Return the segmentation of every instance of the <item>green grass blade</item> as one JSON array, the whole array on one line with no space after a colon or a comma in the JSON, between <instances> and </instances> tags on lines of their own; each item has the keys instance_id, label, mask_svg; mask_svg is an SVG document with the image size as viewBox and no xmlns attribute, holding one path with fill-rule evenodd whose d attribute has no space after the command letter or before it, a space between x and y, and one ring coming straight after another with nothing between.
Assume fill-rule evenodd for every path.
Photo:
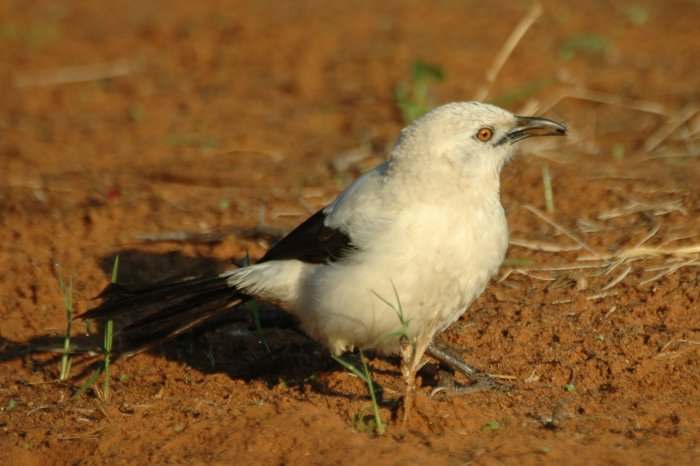
<instances>
[{"instance_id":1,"label":"green grass blade","mask_svg":"<svg viewBox=\"0 0 700 466\"><path fill-rule=\"evenodd\" d=\"M64 380L69 377L71 365L70 348L70 342L72 323L72 313L73 309L72 294L72 275L69 279L69 283L67 289L60 272L60 265L56 262L55 267L63 300L64 307L66 315L66 329L64 337L64 342L61 359L59 374L59 380Z\"/></svg>"},{"instance_id":2,"label":"green grass blade","mask_svg":"<svg viewBox=\"0 0 700 466\"><path fill-rule=\"evenodd\" d=\"M108 319L105 324L104 337L104 359L103 363L104 371L104 388L103 388L105 400L109 400L110 394L110 363L113 334L113 319Z\"/></svg>"},{"instance_id":3,"label":"green grass blade","mask_svg":"<svg viewBox=\"0 0 700 466\"><path fill-rule=\"evenodd\" d=\"M367 385L371 400L376 427L376 430L379 435L383 435L386 431L386 427L380 416L378 402L377 400L373 382L362 349L359 349L359 354L362 367L362 371L352 364L337 356L331 354L331 357L346 369L358 377Z\"/></svg>"},{"instance_id":4,"label":"green grass blade","mask_svg":"<svg viewBox=\"0 0 700 466\"><path fill-rule=\"evenodd\" d=\"M72 399L76 399L82 395L89 387L93 385L98 378L102 372L103 366L101 363L97 368L91 377L73 394Z\"/></svg>"},{"instance_id":5,"label":"green grass blade","mask_svg":"<svg viewBox=\"0 0 700 466\"><path fill-rule=\"evenodd\" d=\"M376 292L374 290L370 290L375 296L388 306L393 310L398 313L398 311L392 303L391 305L391 303Z\"/></svg>"},{"instance_id":6,"label":"green grass blade","mask_svg":"<svg viewBox=\"0 0 700 466\"><path fill-rule=\"evenodd\" d=\"M111 354L113 342L113 319L109 319L105 322L104 335L104 343L103 347L104 355L103 364L104 380L103 391L105 400L109 400L110 396L110 372ZM119 260L119 256L117 255L114 261L111 279L113 285L117 283Z\"/></svg>"},{"instance_id":7,"label":"green grass blade","mask_svg":"<svg viewBox=\"0 0 700 466\"><path fill-rule=\"evenodd\" d=\"M332 358L347 370L349 371L366 383L369 383L364 373L359 370L355 366L341 358L339 356L331 355Z\"/></svg>"},{"instance_id":8,"label":"green grass blade","mask_svg":"<svg viewBox=\"0 0 700 466\"><path fill-rule=\"evenodd\" d=\"M380 416L378 403L376 397L374 389L373 382L370 375L368 366L364 357L362 349L359 349L359 353L365 376L366 376L366 381L370 395L374 415L376 424L376 428L378 435L383 435L386 431L386 427L382 420Z\"/></svg>"},{"instance_id":9,"label":"green grass blade","mask_svg":"<svg viewBox=\"0 0 700 466\"><path fill-rule=\"evenodd\" d=\"M535 261L528 259L506 257L503 262L503 265L512 266L517 266L521 267L526 266L531 266L535 264Z\"/></svg>"},{"instance_id":10,"label":"green grass blade","mask_svg":"<svg viewBox=\"0 0 700 466\"><path fill-rule=\"evenodd\" d=\"M111 282L115 285L117 281L117 277L119 262L119 258L118 254L115 258L112 271Z\"/></svg>"}]
</instances>

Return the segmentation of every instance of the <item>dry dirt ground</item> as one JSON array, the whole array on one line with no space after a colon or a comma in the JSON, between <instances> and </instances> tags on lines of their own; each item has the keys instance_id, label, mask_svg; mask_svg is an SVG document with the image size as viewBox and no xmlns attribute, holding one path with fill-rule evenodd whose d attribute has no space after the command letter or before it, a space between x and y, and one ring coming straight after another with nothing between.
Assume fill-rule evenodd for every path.
<instances>
[{"instance_id":1,"label":"dry dirt ground","mask_svg":"<svg viewBox=\"0 0 700 466\"><path fill-rule=\"evenodd\" d=\"M532 10L532 2L435 1L423 2L127 1L0 1L0 219L0 463L21 465L82 464L468 464L698 464L700 460L700 320L699 307L700 201L700 90L698 1L548 2L507 58L489 89L487 73L519 22ZM416 411L405 429L393 418L400 379L395 360L369 359L373 376L385 389L380 411L389 428L383 437L362 431L369 401L364 384L335 363L322 348L291 329L272 307L262 309L268 355L247 314L210 332L185 336L153 351L112 363L109 401L104 399L102 380L76 400L70 399L102 359L76 354L68 381L58 382L59 356L48 351L65 329L66 319L55 264L66 281L71 277L76 314L86 310L109 280L114 256L120 256L119 280L140 283L231 267L231 258L260 257L278 232L288 230L335 195L360 172L381 161L403 123L393 92L398 83L411 81L410 66L419 59L440 66L446 78L429 86L433 104L480 97L518 112L542 114L568 122L571 137L523 143L521 153L503 172L502 192L512 234L508 263L484 294L444 336L467 360L512 384L512 392L429 397L436 383L433 363L422 372ZM551 173L554 211L546 211L543 169ZM85 336L86 326L75 320L72 335ZM166 242L169 231L186 235Z\"/></svg>"}]
</instances>

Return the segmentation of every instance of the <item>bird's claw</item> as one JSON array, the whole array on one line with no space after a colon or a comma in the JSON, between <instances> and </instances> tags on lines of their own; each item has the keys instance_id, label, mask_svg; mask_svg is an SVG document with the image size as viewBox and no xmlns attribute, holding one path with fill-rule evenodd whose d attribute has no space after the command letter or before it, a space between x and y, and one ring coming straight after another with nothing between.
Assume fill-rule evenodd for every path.
<instances>
[{"instance_id":1,"label":"bird's claw","mask_svg":"<svg viewBox=\"0 0 700 466\"><path fill-rule=\"evenodd\" d=\"M512 386L504 384L485 373L480 373L474 377L475 382L467 385L461 384L455 381L453 375L447 372L441 371L437 387L431 391L430 396L432 397L440 393L459 395L465 395L485 391L507 392L511 390Z\"/></svg>"}]
</instances>

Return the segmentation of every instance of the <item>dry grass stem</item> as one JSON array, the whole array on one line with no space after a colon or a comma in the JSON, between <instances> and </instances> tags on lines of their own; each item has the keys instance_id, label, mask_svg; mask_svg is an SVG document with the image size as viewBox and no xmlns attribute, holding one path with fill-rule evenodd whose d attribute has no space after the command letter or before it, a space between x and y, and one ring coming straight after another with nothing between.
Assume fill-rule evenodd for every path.
<instances>
[{"instance_id":1,"label":"dry grass stem","mask_svg":"<svg viewBox=\"0 0 700 466\"><path fill-rule=\"evenodd\" d=\"M563 264L559 265L549 265L543 266L539 265L531 266L523 266L507 270L498 281L500 283L506 280L511 274L516 273L546 281L555 280L551 277L539 277L531 273L534 272L548 272L566 271L588 269L599 269L608 265L594 264Z\"/></svg>"},{"instance_id":2,"label":"dry grass stem","mask_svg":"<svg viewBox=\"0 0 700 466\"><path fill-rule=\"evenodd\" d=\"M696 259L672 265L665 268L659 273L639 283L640 285L644 285L650 283L659 279L665 277L674 273L682 268L692 266L700 266L700 260ZM649 271L649 269L646 270Z\"/></svg>"},{"instance_id":3,"label":"dry grass stem","mask_svg":"<svg viewBox=\"0 0 700 466\"><path fill-rule=\"evenodd\" d=\"M649 212L656 216L665 215L674 212L678 212L687 216L687 210L683 205L683 200L677 199L671 199L665 201L654 203L649 203L635 200L631 200L629 204L625 206L607 211L599 214L597 218L601 220L606 220L632 214L636 214L642 212Z\"/></svg>"},{"instance_id":4,"label":"dry grass stem","mask_svg":"<svg viewBox=\"0 0 700 466\"><path fill-rule=\"evenodd\" d=\"M655 359L660 359L666 357L674 358L680 355L682 351L672 351L668 352L666 351L671 345L676 344L681 344L700 345L700 341L683 339L678 339L676 340L672 340L668 342L660 349L658 354L655 357Z\"/></svg>"},{"instance_id":5,"label":"dry grass stem","mask_svg":"<svg viewBox=\"0 0 700 466\"><path fill-rule=\"evenodd\" d=\"M677 258L675 263L671 260L662 264L649 266L645 267L645 272L654 272L658 271L667 270L671 267L676 265L687 266L692 266L700 263L698 258L682 261L679 261Z\"/></svg>"},{"instance_id":6,"label":"dry grass stem","mask_svg":"<svg viewBox=\"0 0 700 466\"><path fill-rule=\"evenodd\" d=\"M605 230L606 226L602 223L588 218L578 218L576 222L578 229L583 233L597 233Z\"/></svg>"},{"instance_id":7,"label":"dry grass stem","mask_svg":"<svg viewBox=\"0 0 700 466\"><path fill-rule=\"evenodd\" d=\"M596 251L591 247L581 240L567 229L560 224L555 221L551 219L544 213L535 207L529 204L522 207L531 212L544 221L549 224L563 234L570 238L583 248L601 260L604 260L602 256Z\"/></svg>"},{"instance_id":8,"label":"dry grass stem","mask_svg":"<svg viewBox=\"0 0 700 466\"><path fill-rule=\"evenodd\" d=\"M578 245L562 245L555 243L546 241L530 240L519 238L512 238L508 241L510 245L532 250L546 252L559 252L574 251L582 249L582 246Z\"/></svg>"},{"instance_id":9,"label":"dry grass stem","mask_svg":"<svg viewBox=\"0 0 700 466\"><path fill-rule=\"evenodd\" d=\"M88 432L76 434L68 434L66 435L62 434L58 434L56 438L59 440L83 440L89 437L93 436L97 434L103 430L108 426L108 423L104 423L104 424Z\"/></svg>"},{"instance_id":10,"label":"dry grass stem","mask_svg":"<svg viewBox=\"0 0 700 466\"><path fill-rule=\"evenodd\" d=\"M700 243L675 248L643 246L627 248L621 249L613 253L593 256L582 256L577 259L581 261L586 261L603 260L608 261L616 259L623 259L627 260L636 259L643 259L655 257L672 257L685 258L700 254Z\"/></svg>"},{"instance_id":11,"label":"dry grass stem","mask_svg":"<svg viewBox=\"0 0 700 466\"><path fill-rule=\"evenodd\" d=\"M598 293L586 296L586 299L590 301L594 301L604 299L608 297L615 296L620 292L615 290L610 290L610 291Z\"/></svg>"},{"instance_id":12,"label":"dry grass stem","mask_svg":"<svg viewBox=\"0 0 700 466\"><path fill-rule=\"evenodd\" d=\"M661 227L661 223L656 223L649 233L647 233L635 246L640 247L658 233Z\"/></svg>"},{"instance_id":13,"label":"dry grass stem","mask_svg":"<svg viewBox=\"0 0 700 466\"><path fill-rule=\"evenodd\" d=\"M93 81L123 76L131 74L135 70L135 66L131 60L125 59L119 59L111 62L89 65L59 68L55 70L36 73L19 74L14 81L17 88L27 88L54 85Z\"/></svg>"},{"instance_id":14,"label":"dry grass stem","mask_svg":"<svg viewBox=\"0 0 700 466\"><path fill-rule=\"evenodd\" d=\"M490 68L486 71L485 82L476 94L474 101L485 101L500 71L511 54L519 42L542 13L543 9L541 4L536 3L514 28L510 35L501 48Z\"/></svg>"},{"instance_id":15,"label":"dry grass stem","mask_svg":"<svg viewBox=\"0 0 700 466\"><path fill-rule=\"evenodd\" d=\"M601 289L601 291L606 291L612 288L624 280L625 277L632 271L632 267L628 264L624 264L625 266L622 272Z\"/></svg>"},{"instance_id":16,"label":"dry grass stem","mask_svg":"<svg viewBox=\"0 0 700 466\"><path fill-rule=\"evenodd\" d=\"M535 110L543 113L550 109L566 98L590 101L623 108L635 111L659 115L665 118L664 124L648 137L642 147L645 152L651 152L655 150L683 127L689 123L694 117L700 113L700 108L694 105L689 105L679 111L674 111L657 102L640 99L628 100L614 94L582 88L567 88L556 93L542 105L536 106ZM680 139L682 141L692 141L698 129L691 127L686 130ZM592 131L593 141L589 141L594 145L595 131ZM687 153L681 156L688 156Z\"/></svg>"},{"instance_id":17,"label":"dry grass stem","mask_svg":"<svg viewBox=\"0 0 700 466\"><path fill-rule=\"evenodd\" d=\"M642 236L634 245L603 252L596 251L582 239L532 205L524 205L523 207L564 235L575 241L576 245L561 245L551 241L514 238L510 239L510 245L542 252L561 253L585 250L590 254L579 254L575 262L557 265L526 265L506 269L498 282L503 282L515 273L540 281L557 281L563 276L556 272L570 271L579 271L574 277L599 277L615 275L597 288L595 294L586 297L590 300L602 299L611 295L610 291L625 280L636 270L641 274L654 274L643 279L636 279L636 285L642 286L668 276L683 268L700 266L700 243L687 244L674 247L668 245L673 242L698 237L697 233L678 235L665 240L659 239L660 245L646 245L651 239L657 237L663 225L656 220L656 216L676 211L687 216L688 210L680 199L670 199L657 202L647 202L632 200L627 206L602 213L597 218L603 222L630 214L643 214L654 222L652 228L642 234L635 232L629 236ZM609 230L614 227L588 219L577 219L578 227L588 235ZM587 269L593 272L584 275L580 272Z\"/></svg>"},{"instance_id":18,"label":"dry grass stem","mask_svg":"<svg viewBox=\"0 0 700 466\"><path fill-rule=\"evenodd\" d=\"M540 106L539 112L543 113L550 109L566 98L570 98L595 102L625 108L636 111L655 114L668 117L673 113L665 106L656 102L638 99L628 100L621 97L619 95L585 89L575 88L567 88L556 93L544 104Z\"/></svg>"},{"instance_id":19,"label":"dry grass stem","mask_svg":"<svg viewBox=\"0 0 700 466\"><path fill-rule=\"evenodd\" d=\"M542 174L542 178L546 211L550 214L554 213L555 208L554 203L554 197L553 190L551 173L548 164L544 160L541 166Z\"/></svg>"},{"instance_id":20,"label":"dry grass stem","mask_svg":"<svg viewBox=\"0 0 700 466\"><path fill-rule=\"evenodd\" d=\"M558 278L552 275L544 276L535 272L555 272L594 269L602 271L593 276L608 275L622 265L623 269L610 281L601 288L599 292L605 292L613 288L620 283L633 272L632 262L641 262L656 259L666 259L663 264L645 267L643 272L659 272L652 276L639 282L638 285L645 285L672 274L682 268L700 266L700 243L676 248L649 247L639 246L621 249L613 253L595 256L581 256L576 259L582 262L589 262L584 264L541 265L523 266L507 270L499 280L499 283L505 281L514 273L520 274L536 280L547 281L553 281ZM599 299L600 295L588 296L588 299ZM652 235L648 235L641 242L648 240ZM554 249L546 252L559 252Z\"/></svg>"},{"instance_id":21,"label":"dry grass stem","mask_svg":"<svg viewBox=\"0 0 700 466\"><path fill-rule=\"evenodd\" d=\"M38 411L43 410L49 409L53 406L47 405L40 405L26 412L25 416L29 416L34 413Z\"/></svg>"},{"instance_id":22,"label":"dry grass stem","mask_svg":"<svg viewBox=\"0 0 700 466\"><path fill-rule=\"evenodd\" d=\"M509 278L511 274L517 273L537 280L544 281L553 281L557 279L551 275L547 276L536 274L529 270L521 268L517 269L509 270L499 279L499 283L503 282Z\"/></svg>"},{"instance_id":23,"label":"dry grass stem","mask_svg":"<svg viewBox=\"0 0 700 466\"><path fill-rule=\"evenodd\" d=\"M651 152L664 142L683 125L685 124L698 113L699 109L695 106L689 106L674 114L656 131L644 142L643 149L647 152Z\"/></svg>"}]
</instances>

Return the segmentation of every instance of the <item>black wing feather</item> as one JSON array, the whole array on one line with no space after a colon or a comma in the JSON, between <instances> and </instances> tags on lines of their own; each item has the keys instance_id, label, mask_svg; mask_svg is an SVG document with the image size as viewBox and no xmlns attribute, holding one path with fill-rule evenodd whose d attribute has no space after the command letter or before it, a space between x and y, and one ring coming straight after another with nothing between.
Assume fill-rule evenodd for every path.
<instances>
[{"instance_id":1,"label":"black wing feather","mask_svg":"<svg viewBox=\"0 0 700 466\"><path fill-rule=\"evenodd\" d=\"M276 244L260 259L258 263L269 261L294 259L309 263L321 263L338 261L342 258L351 250L355 248L352 243L350 237L341 230L327 227L324 223L326 216L322 209L315 213Z\"/></svg>"}]
</instances>

